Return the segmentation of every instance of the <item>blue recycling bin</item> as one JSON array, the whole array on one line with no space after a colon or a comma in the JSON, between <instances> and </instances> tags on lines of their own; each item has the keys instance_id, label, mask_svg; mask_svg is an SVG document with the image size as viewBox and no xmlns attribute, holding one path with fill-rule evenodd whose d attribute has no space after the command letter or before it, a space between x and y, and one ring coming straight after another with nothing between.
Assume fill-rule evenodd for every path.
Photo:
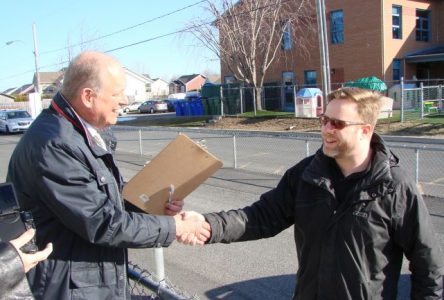
<instances>
[{"instance_id":1,"label":"blue recycling bin","mask_svg":"<svg viewBox=\"0 0 444 300\"><path fill-rule=\"evenodd\" d=\"M181 100L176 102L176 116L185 116L189 115L189 106L185 100Z\"/></svg>"},{"instance_id":2,"label":"blue recycling bin","mask_svg":"<svg viewBox=\"0 0 444 300\"><path fill-rule=\"evenodd\" d=\"M202 98L198 97L200 98L196 99L196 111L197 115L204 115L204 109L203 105Z\"/></svg>"}]
</instances>

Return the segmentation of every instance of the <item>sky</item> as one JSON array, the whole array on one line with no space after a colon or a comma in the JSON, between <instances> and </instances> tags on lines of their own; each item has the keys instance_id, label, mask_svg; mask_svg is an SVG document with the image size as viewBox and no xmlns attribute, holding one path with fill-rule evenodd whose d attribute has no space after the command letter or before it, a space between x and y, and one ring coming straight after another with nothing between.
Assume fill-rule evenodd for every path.
<instances>
[{"instance_id":1,"label":"sky","mask_svg":"<svg viewBox=\"0 0 444 300\"><path fill-rule=\"evenodd\" d=\"M57 71L66 66L70 56L74 56L84 50L107 51L144 41L145 42L108 53L119 60L124 66L137 73L147 74L152 78L160 78L169 81L183 75L198 73L220 73L220 63L215 54L201 45L189 34L170 34L185 28L191 20L211 21L211 17L205 14L201 0L166 0L162 1L140 0L110 0L106 1L92 0L1 0L2 10L0 40L0 92L13 87L18 87L32 82L35 69L33 33L33 25L35 23L39 72ZM11 41L15 41L7 45Z\"/></svg>"}]
</instances>

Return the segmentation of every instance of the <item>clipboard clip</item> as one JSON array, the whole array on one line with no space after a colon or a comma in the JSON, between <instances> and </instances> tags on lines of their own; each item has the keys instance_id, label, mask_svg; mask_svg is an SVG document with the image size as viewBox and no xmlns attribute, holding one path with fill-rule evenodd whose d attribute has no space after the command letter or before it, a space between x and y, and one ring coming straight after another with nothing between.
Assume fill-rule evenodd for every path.
<instances>
[{"instance_id":1,"label":"clipboard clip","mask_svg":"<svg viewBox=\"0 0 444 300\"><path fill-rule=\"evenodd\" d=\"M206 140L204 139L200 139L202 140L196 141L196 143L197 145L206 150L208 150L208 149L206 145Z\"/></svg>"},{"instance_id":2,"label":"clipboard clip","mask_svg":"<svg viewBox=\"0 0 444 300\"><path fill-rule=\"evenodd\" d=\"M168 199L168 203L171 203L172 201L172 197L174 193L174 189L175 189L173 184L170 184L168 188L168 192L169 194Z\"/></svg>"}]
</instances>

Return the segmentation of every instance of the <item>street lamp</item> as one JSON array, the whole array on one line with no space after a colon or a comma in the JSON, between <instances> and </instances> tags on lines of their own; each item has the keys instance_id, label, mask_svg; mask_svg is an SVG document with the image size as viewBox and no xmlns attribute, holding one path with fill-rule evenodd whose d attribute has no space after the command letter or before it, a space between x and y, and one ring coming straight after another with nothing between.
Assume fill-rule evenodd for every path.
<instances>
[{"instance_id":1,"label":"street lamp","mask_svg":"<svg viewBox=\"0 0 444 300\"><path fill-rule=\"evenodd\" d=\"M32 29L33 31L33 38L34 52L33 50L34 56L35 67L36 73L36 82L35 91L36 93L40 93L40 80L38 62L38 56L36 32L36 27L34 22ZM12 41L7 41L6 44L8 46L14 43L18 42L25 43L21 40L10 40Z\"/></svg>"}]
</instances>

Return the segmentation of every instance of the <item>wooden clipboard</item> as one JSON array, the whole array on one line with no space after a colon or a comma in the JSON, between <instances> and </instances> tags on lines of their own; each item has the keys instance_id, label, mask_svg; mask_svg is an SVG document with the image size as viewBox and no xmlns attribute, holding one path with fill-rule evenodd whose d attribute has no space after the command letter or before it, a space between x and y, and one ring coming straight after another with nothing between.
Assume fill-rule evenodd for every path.
<instances>
[{"instance_id":1,"label":"wooden clipboard","mask_svg":"<svg viewBox=\"0 0 444 300\"><path fill-rule=\"evenodd\" d=\"M164 148L125 185L123 191L123 198L142 210L151 214L164 215L165 205L169 198L169 190L170 184L174 185L174 191L173 198L183 199L194 190L222 166L222 162L187 136L181 133Z\"/></svg>"}]
</instances>

